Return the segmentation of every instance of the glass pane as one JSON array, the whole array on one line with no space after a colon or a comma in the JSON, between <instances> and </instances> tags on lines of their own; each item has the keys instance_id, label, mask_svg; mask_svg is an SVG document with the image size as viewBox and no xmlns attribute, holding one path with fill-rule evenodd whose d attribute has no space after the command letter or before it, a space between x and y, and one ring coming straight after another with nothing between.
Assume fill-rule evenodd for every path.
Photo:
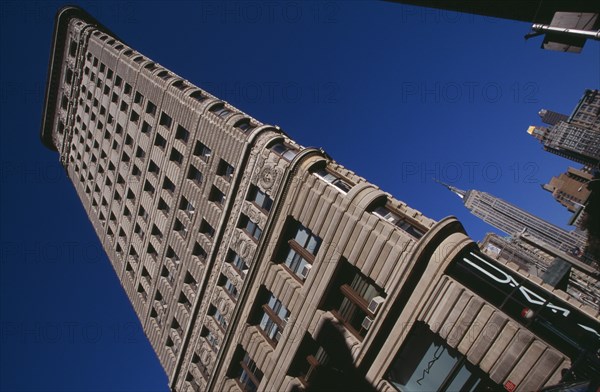
<instances>
[{"instance_id":1,"label":"glass pane","mask_svg":"<svg viewBox=\"0 0 600 392\"><path fill-rule=\"evenodd\" d=\"M437 391L456 363L457 359L448 353L448 351L442 346L434 343L429 348L417 367L417 368L406 384L401 387L402 391Z\"/></svg>"},{"instance_id":2,"label":"glass pane","mask_svg":"<svg viewBox=\"0 0 600 392\"><path fill-rule=\"evenodd\" d=\"M451 383L446 390L448 392L459 392L465 385L469 379L472 374L466 366L462 365L457 373Z\"/></svg>"},{"instance_id":3,"label":"glass pane","mask_svg":"<svg viewBox=\"0 0 600 392\"><path fill-rule=\"evenodd\" d=\"M297 232L295 238L294 238L297 243L303 247L305 247L309 234L307 229L301 226L300 227Z\"/></svg>"},{"instance_id":4,"label":"glass pane","mask_svg":"<svg viewBox=\"0 0 600 392\"><path fill-rule=\"evenodd\" d=\"M310 237L306 246L306 250L310 252L311 254L315 255L320 242L318 238L319 237L313 236Z\"/></svg>"}]
</instances>

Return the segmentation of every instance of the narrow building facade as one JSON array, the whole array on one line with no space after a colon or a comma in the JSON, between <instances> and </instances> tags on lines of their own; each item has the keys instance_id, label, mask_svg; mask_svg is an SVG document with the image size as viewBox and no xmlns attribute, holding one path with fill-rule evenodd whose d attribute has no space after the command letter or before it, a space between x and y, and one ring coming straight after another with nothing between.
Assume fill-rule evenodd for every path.
<instances>
[{"instance_id":1,"label":"narrow building facade","mask_svg":"<svg viewBox=\"0 0 600 392\"><path fill-rule=\"evenodd\" d=\"M560 299L560 293L541 286L535 281L482 255L454 217L432 220L336 162L320 149L300 146L277 127L264 124L196 86L134 50L78 7L65 7L57 13L41 132L42 142L57 153L169 379L169 388L178 391L285 391L334 386L378 390L439 390L476 386L526 391L567 381L570 374L591 383L598 365L582 347L600 349L598 313L590 308ZM557 311L574 341L557 340L562 334L542 329ZM435 373L423 372L433 359L440 364Z\"/></svg>"}]
</instances>

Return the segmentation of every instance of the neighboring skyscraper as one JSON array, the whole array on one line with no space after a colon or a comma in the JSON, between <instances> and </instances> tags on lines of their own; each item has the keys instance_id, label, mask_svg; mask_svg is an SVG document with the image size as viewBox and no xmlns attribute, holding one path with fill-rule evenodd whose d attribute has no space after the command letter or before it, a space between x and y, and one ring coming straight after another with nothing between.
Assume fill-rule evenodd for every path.
<instances>
[{"instance_id":1,"label":"neighboring skyscraper","mask_svg":"<svg viewBox=\"0 0 600 392\"><path fill-rule=\"evenodd\" d=\"M577 208L585 204L590 194L590 190L588 190L586 185L593 177L590 173L569 167L567 172L561 174L557 177L553 177L548 184L542 185L543 189L551 193L554 198L571 212L575 212Z\"/></svg>"},{"instance_id":2,"label":"neighboring skyscraper","mask_svg":"<svg viewBox=\"0 0 600 392\"><path fill-rule=\"evenodd\" d=\"M568 380L571 375L594 383L600 367L588 350L600 349L600 323L594 310L586 306L579 308L478 252L458 221L451 217L435 222L330 159L323 151L298 145L275 126L264 125L134 51L79 8L67 7L57 13L41 134L44 145L59 152L60 160L77 192L150 341L167 374L173 391L287 391L310 386L345 390L373 386L382 391L424 385L427 390L513 387L531 391ZM498 270L519 289L518 293L497 278ZM443 357L432 375L423 370ZM549 324L558 326L549 332L540 329Z\"/></svg>"},{"instance_id":3,"label":"neighboring skyscraper","mask_svg":"<svg viewBox=\"0 0 600 392\"><path fill-rule=\"evenodd\" d=\"M573 256L581 256L587 242L585 235L577 231L569 232L490 194L476 190L465 191L449 185L441 183L461 198L465 206L476 216L505 233L516 237L523 236L540 242L567 254Z\"/></svg>"},{"instance_id":4,"label":"neighboring skyscraper","mask_svg":"<svg viewBox=\"0 0 600 392\"><path fill-rule=\"evenodd\" d=\"M569 117L568 122L573 125L586 129L598 132L600 132L600 91L587 89L575 108L573 112Z\"/></svg>"},{"instance_id":5,"label":"neighboring skyscraper","mask_svg":"<svg viewBox=\"0 0 600 392\"><path fill-rule=\"evenodd\" d=\"M566 121L569 117L566 115L544 109L542 109L538 113L543 123L550 125L555 125L559 122L562 121Z\"/></svg>"},{"instance_id":6,"label":"neighboring skyscraper","mask_svg":"<svg viewBox=\"0 0 600 392\"><path fill-rule=\"evenodd\" d=\"M550 124L550 127L530 126L527 132L541 142L545 150L579 163L593 167L597 166L600 161L600 95L598 90L586 90L576 107L572 115L565 119L563 115L545 110L540 111L540 115L545 123Z\"/></svg>"}]
</instances>

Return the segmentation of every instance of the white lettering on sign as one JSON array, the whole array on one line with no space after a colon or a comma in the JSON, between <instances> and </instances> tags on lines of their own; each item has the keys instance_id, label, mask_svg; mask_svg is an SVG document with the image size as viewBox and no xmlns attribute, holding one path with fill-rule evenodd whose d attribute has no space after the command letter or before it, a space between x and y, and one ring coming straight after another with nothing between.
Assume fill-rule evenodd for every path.
<instances>
[{"instance_id":1,"label":"white lettering on sign","mask_svg":"<svg viewBox=\"0 0 600 392\"><path fill-rule=\"evenodd\" d=\"M506 284L512 287L517 287L522 294L530 303L542 306L544 305L555 313L561 313L563 317L567 317L571 312L569 310L549 302L538 294L523 286L519 286L518 282L513 277L476 254L472 252L469 253L478 260L481 264L464 257L463 260L470 265L495 281L502 284ZM591 332L600 337L600 333L591 327L577 323L577 325L587 331Z\"/></svg>"}]
</instances>

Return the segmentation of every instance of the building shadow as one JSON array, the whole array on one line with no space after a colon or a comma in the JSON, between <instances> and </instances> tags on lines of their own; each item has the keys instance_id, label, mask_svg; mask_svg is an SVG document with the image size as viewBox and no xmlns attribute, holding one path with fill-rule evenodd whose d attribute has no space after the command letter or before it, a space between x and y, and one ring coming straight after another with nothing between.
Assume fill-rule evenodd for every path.
<instances>
[{"instance_id":1,"label":"building shadow","mask_svg":"<svg viewBox=\"0 0 600 392\"><path fill-rule=\"evenodd\" d=\"M310 384L304 388L296 387L292 390L295 392L306 391L306 392L329 391L356 391L375 392L376 388L370 383L366 379L365 375L355 366L351 351L347 344L343 334L338 326L330 320L326 320L323 325L318 335L318 339L319 344L327 354L329 358L327 363L318 367L310 379Z\"/></svg>"}]
</instances>

